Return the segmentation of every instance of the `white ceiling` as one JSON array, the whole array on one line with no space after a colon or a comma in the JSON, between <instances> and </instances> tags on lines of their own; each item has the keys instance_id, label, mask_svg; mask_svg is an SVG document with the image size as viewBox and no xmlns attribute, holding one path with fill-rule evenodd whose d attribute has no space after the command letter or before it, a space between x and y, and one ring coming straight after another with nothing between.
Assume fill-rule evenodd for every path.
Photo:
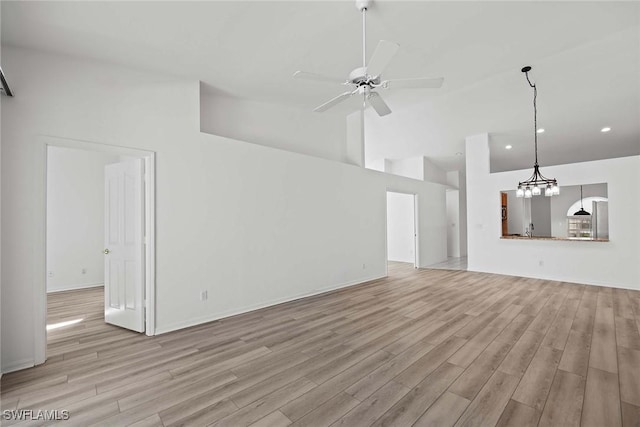
<instances>
[{"instance_id":1,"label":"white ceiling","mask_svg":"<svg viewBox=\"0 0 640 427\"><path fill-rule=\"evenodd\" d=\"M376 1L368 14L368 55L380 38L399 42L401 50L385 74L385 78L443 76L447 79L442 89L383 93L395 113L382 119L367 114L376 136L367 148L369 158L398 158L426 155L447 169L460 168L465 136L488 131L492 136L492 169L497 170L526 167L532 163L532 125L531 91L519 70L523 65L533 65L532 77L539 85L539 124L547 130L540 140L541 165L640 154L640 2L491 2ZM336 76L340 81L359 64L361 56L361 17L351 1L174 2L2 2L2 43L73 55L202 80L212 90L232 96L310 108L341 92L342 87L291 80L292 73L299 69ZM598 132L602 126L611 126L613 131L605 135ZM503 149L507 143L515 147L509 151Z\"/></svg>"}]
</instances>

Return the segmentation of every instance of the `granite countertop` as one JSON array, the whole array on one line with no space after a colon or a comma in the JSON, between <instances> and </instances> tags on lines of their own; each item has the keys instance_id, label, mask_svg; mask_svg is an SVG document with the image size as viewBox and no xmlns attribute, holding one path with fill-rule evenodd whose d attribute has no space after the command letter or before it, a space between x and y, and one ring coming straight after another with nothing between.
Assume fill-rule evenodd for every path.
<instances>
[{"instance_id":1,"label":"granite countertop","mask_svg":"<svg viewBox=\"0 0 640 427\"><path fill-rule=\"evenodd\" d=\"M535 236L531 237L519 235L509 235L507 236L501 236L500 239L515 240L546 240L569 241L575 241L598 242L608 242L610 239L604 239L582 238L567 238L544 236Z\"/></svg>"}]
</instances>

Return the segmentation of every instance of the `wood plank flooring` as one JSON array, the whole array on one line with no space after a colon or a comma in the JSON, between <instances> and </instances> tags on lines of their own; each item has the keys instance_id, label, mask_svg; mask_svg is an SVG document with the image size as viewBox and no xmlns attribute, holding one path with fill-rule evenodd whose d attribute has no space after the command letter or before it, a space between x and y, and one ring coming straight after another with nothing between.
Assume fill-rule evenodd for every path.
<instances>
[{"instance_id":1,"label":"wood plank flooring","mask_svg":"<svg viewBox=\"0 0 640 427\"><path fill-rule=\"evenodd\" d=\"M178 426L497 426L640 426L640 292L480 273L434 269L415 270L407 264L391 263L388 278L150 338L103 323L102 288L53 294L49 298L49 330L48 361L43 365L1 377L1 409L68 410L71 418L63 426ZM19 422L4 419L2 425L45 425L43 421Z\"/></svg>"},{"instance_id":2,"label":"wood plank flooring","mask_svg":"<svg viewBox=\"0 0 640 427\"><path fill-rule=\"evenodd\" d=\"M468 264L466 255L465 257L449 257L446 261L426 266L426 268L431 269L435 269L458 270L467 270L467 266Z\"/></svg>"}]
</instances>

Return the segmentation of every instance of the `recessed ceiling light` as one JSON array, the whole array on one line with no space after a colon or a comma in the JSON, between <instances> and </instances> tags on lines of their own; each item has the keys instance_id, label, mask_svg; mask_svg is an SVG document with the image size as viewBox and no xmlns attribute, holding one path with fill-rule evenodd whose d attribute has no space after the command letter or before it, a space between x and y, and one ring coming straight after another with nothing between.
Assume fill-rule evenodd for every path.
<instances>
[{"instance_id":1,"label":"recessed ceiling light","mask_svg":"<svg viewBox=\"0 0 640 427\"><path fill-rule=\"evenodd\" d=\"M537 133L544 133L545 131L545 129L543 128L539 128L538 130L537 128Z\"/></svg>"},{"instance_id":2,"label":"recessed ceiling light","mask_svg":"<svg viewBox=\"0 0 640 427\"><path fill-rule=\"evenodd\" d=\"M512 149L512 145L507 145L506 144L505 149L509 150Z\"/></svg>"},{"instance_id":3,"label":"recessed ceiling light","mask_svg":"<svg viewBox=\"0 0 640 427\"><path fill-rule=\"evenodd\" d=\"M603 127L601 130L601 132L605 133L610 131L612 129L609 127Z\"/></svg>"}]
</instances>

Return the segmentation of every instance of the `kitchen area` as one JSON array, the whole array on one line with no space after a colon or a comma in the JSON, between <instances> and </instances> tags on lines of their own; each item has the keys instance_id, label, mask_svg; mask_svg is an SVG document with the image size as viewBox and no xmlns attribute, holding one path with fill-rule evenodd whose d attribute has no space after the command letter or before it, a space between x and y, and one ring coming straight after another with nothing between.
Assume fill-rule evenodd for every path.
<instances>
[{"instance_id":1,"label":"kitchen area","mask_svg":"<svg viewBox=\"0 0 640 427\"><path fill-rule=\"evenodd\" d=\"M558 195L551 197L540 196L532 197L516 197L516 190L500 192L501 223L501 239L569 240L574 241L591 241L604 242L609 241L608 194L606 183L564 186Z\"/></svg>"}]
</instances>

